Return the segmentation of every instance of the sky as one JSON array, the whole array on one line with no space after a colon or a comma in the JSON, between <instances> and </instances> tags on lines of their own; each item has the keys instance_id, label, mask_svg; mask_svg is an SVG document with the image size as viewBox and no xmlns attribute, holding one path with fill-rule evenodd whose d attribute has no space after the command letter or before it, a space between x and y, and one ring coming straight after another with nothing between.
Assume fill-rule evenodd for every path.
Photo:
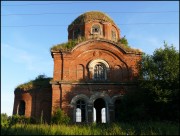
<instances>
[{"instance_id":1,"label":"sky","mask_svg":"<svg viewBox=\"0 0 180 136\"><path fill-rule=\"evenodd\" d=\"M126 36L128 42L131 47L140 49L147 54L152 55L155 49L163 47L164 39L169 45L173 44L179 51L179 1L134 1L136 2L128 1L95 1L97 2L89 1L16 1L15 2L9 1L2 1L1 4L1 113L6 113L10 116L13 112L14 96L14 90L18 85L29 81L36 78L39 74L44 74L48 77L53 77L53 60L50 53L50 48L56 44L66 42L68 39L67 29L69 24L81 14L88 11L100 11L105 13L111 17L120 29L121 37Z\"/></svg>"}]
</instances>

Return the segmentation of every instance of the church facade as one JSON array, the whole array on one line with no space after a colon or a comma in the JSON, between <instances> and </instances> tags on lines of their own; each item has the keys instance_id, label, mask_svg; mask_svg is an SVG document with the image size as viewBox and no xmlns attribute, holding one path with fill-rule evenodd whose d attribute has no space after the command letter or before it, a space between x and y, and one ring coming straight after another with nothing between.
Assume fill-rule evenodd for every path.
<instances>
[{"instance_id":1,"label":"church facade","mask_svg":"<svg viewBox=\"0 0 180 136\"><path fill-rule=\"evenodd\" d=\"M112 122L119 119L120 106L121 100L126 92L136 90L136 77L138 73L137 68L137 63L141 58L142 52L138 50L132 49L121 43L120 39L121 39L119 28L109 16L99 11L91 11L83 14L76 18L68 27L68 43L57 45L51 48L51 53L54 63L53 78L45 89L39 89L27 91L20 91L16 90L15 93L14 107L13 114L18 114L19 110L24 110L24 115L29 116L40 117L43 110L43 115L45 119L50 120L51 116L56 109L60 108L70 117L72 122L98 122L103 123ZM23 109L21 105L25 105Z\"/></svg>"}]
</instances>

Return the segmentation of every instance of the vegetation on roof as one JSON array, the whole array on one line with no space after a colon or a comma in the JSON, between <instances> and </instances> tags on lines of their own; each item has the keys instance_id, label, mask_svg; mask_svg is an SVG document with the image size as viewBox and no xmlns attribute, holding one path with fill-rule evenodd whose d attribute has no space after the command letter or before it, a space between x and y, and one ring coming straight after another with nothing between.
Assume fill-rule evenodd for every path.
<instances>
[{"instance_id":1,"label":"vegetation on roof","mask_svg":"<svg viewBox=\"0 0 180 136\"><path fill-rule=\"evenodd\" d=\"M134 52L138 53L139 52L143 52L141 50L132 48L129 44L128 41L125 36L121 38L120 38L118 42L118 46L119 46L125 50L129 52Z\"/></svg>"},{"instance_id":2,"label":"vegetation on roof","mask_svg":"<svg viewBox=\"0 0 180 136\"><path fill-rule=\"evenodd\" d=\"M128 43L128 41L125 36L119 39L119 41L120 43L128 47L130 47Z\"/></svg>"},{"instance_id":3,"label":"vegetation on roof","mask_svg":"<svg viewBox=\"0 0 180 136\"><path fill-rule=\"evenodd\" d=\"M32 89L39 88L39 87L43 88L51 86L50 85L50 83L49 83L52 78L47 77L44 75L38 75L34 80L30 80L30 81L23 84L18 85L15 89L15 92L17 90L21 90L26 91Z\"/></svg>"},{"instance_id":4,"label":"vegetation on roof","mask_svg":"<svg viewBox=\"0 0 180 136\"><path fill-rule=\"evenodd\" d=\"M71 51L77 44L81 42L85 41L87 40L83 37L79 37L78 39L73 40L69 40L68 42L55 45L49 50L52 51L60 51L58 50L63 51ZM138 49L135 49L129 46L127 39L126 40L125 36L122 38L117 42L114 43L119 46L121 48L128 52L134 52L136 53L143 52ZM106 38L105 40L107 40Z\"/></svg>"},{"instance_id":5,"label":"vegetation on roof","mask_svg":"<svg viewBox=\"0 0 180 136\"><path fill-rule=\"evenodd\" d=\"M120 43L116 44L123 49L128 52L140 53L143 52L139 49L137 49L130 47L128 44L128 46L124 44Z\"/></svg>"},{"instance_id":6,"label":"vegetation on roof","mask_svg":"<svg viewBox=\"0 0 180 136\"><path fill-rule=\"evenodd\" d=\"M105 22L109 22L113 24L115 24L113 20L107 15L104 13L97 11L89 11L91 12L87 12L83 14L78 17L68 26L68 30L72 28L72 26L77 25L81 25L89 21L99 20Z\"/></svg>"},{"instance_id":7,"label":"vegetation on roof","mask_svg":"<svg viewBox=\"0 0 180 136\"><path fill-rule=\"evenodd\" d=\"M86 40L84 37L80 37L77 39L73 40L69 40L68 42L55 45L49 50L53 51L51 50L56 51L60 50L63 51L71 51L73 47L75 47L77 44Z\"/></svg>"}]
</instances>

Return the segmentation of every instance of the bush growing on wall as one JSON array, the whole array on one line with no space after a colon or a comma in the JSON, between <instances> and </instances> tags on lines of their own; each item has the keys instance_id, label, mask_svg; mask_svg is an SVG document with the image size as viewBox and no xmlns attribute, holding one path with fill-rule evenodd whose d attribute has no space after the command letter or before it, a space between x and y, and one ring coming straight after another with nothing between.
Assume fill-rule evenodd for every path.
<instances>
[{"instance_id":1,"label":"bush growing on wall","mask_svg":"<svg viewBox=\"0 0 180 136\"><path fill-rule=\"evenodd\" d=\"M68 124L70 120L70 119L60 108L58 109L54 112L54 114L51 119L51 123L54 124Z\"/></svg>"}]
</instances>

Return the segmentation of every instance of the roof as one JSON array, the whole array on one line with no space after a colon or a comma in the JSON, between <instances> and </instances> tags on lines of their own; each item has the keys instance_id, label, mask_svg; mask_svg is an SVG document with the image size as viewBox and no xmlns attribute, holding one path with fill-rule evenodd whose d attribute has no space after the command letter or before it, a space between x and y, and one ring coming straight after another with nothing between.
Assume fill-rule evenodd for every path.
<instances>
[{"instance_id":1,"label":"roof","mask_svg":"<svg viewBox=\"0 0 180 136\"><path fill-rule=\"evenodd\" d=\"M130 47L119 42L113 42L113 41L101 38L97 39L87 39L89 40L83 39L80 41L74 40L76 41L68 41L68 42L55 45L53 47L52 46L50 50L52 55L53 52L71 52L75 46L77 46L79 44L86 44L91 41L96 41L107 42L111 44L113 44L120 48L121 49L125 52L127 53L142 54L142 53L143 52L138 49L134 49Z\"/></svg>"},{"instance_id":2,"label":"roof","mask_svg":"<svg viewBox=\"0 0 180 136\"><path fill-rule=\"evenodd\" d=\"M78 25L83 24L90 21L98 20L104 22L109 22L115 25L114 21L106 14L99 11L90 11L88 12L87 12L83 14L82 14L75 19L68 27L68 30L72 28L74 25Z\"/></svg>"}]
</instances>

